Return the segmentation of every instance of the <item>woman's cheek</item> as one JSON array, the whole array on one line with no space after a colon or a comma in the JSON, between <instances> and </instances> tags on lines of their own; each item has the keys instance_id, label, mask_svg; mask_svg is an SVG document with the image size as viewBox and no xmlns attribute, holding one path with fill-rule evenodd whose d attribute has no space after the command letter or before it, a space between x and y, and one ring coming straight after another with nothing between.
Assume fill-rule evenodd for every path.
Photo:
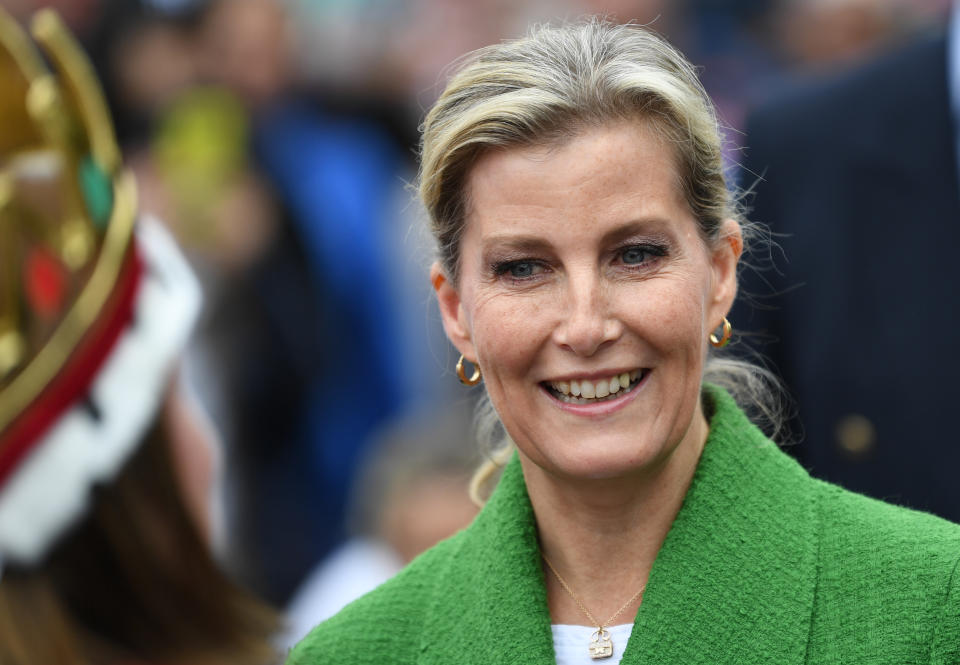
<instances>
[{"instance_id":1,"label":"woman's cheek","mask_svg":"<svg viewBox=\"0 0 960 665\"><path fill-rule=\"evenodd\" d=\"M485 298L474 311L473 324L473 336L481 364L492 358L496 359L497 365L519 369L527 365L536 349L549 335L549 327L543 306L533 298L526 296L503 295Z\"/></svg>"},{"instance_id":2,"label":"woman's cheek","mask_svg":"<svg viewBox=\"0 0 960 665\"><path fill-rule=\"evenodd\" d=\"M652 281L616 295L616 302L625 304L621 315L630 330L644 332L643 336L653 339L664 338L674 345L680 340L695 340L699 338L704 314L704 304L698 289L684 288L673 282L660 282Z\"/></svg>"}]
</instances>

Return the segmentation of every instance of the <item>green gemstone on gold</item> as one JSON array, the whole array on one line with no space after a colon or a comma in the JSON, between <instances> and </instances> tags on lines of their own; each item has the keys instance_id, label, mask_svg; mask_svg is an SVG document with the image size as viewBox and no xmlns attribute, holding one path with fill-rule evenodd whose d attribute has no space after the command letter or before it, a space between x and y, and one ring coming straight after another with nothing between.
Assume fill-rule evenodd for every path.
<instances>
[{"instance_id":1,"label":"green gemstone on gold","mask_svg":"<svg viewBox=\"0 0 960 665\"><path fill-rule=\"evenodd\" d=\"M110 218L113 206L113 194L111 180L107 175L96 163L91 156L87 156L81 162L79 168L79 179L83 193L88 214L97 228L101 231L105 229Z\"/></svg>"}]
</instances>

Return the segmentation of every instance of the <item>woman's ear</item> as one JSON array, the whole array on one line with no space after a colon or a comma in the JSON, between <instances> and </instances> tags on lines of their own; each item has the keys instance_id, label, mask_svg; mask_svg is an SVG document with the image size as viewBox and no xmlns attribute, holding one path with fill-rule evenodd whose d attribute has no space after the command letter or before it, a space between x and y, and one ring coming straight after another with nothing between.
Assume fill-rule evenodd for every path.
<instances>
[{"instance_id":1,"label":"woman's ear","mask_svg":"<svg viewBox=\"0 0 960 665\"><path fill-rule=\"evenodd\" d=\"M739 223L732 219L727 219L722 222L718 240L711 254L711 260L713 272L713 291L711 301L711 312L710 323L719 325L720 320L731 310L737 291L737 268L743 249L743 237Z\"/></svg>"},{"instance_id":2,"label":"woman's ear","mask_svg":"<svg viewBox=\"0 0 960 665\"><path fill-rule=\"evenodd\" d=\"M447 277L439 263L434 261L430 271L430 279L436 293L445 333L451 342L466 359L472 363L476 363L477 359L468 322L462 304L459 293Z\"/></svg>"}]
</instances>

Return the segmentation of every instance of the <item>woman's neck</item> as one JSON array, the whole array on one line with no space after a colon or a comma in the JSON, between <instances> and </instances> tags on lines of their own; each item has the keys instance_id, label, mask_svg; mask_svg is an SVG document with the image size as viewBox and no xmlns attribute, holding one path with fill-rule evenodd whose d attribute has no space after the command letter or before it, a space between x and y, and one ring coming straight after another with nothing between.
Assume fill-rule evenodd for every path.
<instances>
[{"instance_id":1,"label":"woman's neck","mask_svg":"<svg viewBox=\"0 0 960 665\"><path fill-rule=\"evenodd\" d=\"M542 551L597 622L605 622L646 583L658 552L682 504L694 473L708 433L707 422L699 412L685 438L663 459L653 467L616 479L587 481L554 475L535 465L521 453L520 457L529 494L537 522ZM543 566L552 623L588 625L590 621L548 567ZM638 597L614 619L613 624L631 623L642 600Z\"/></svg>"}]
</instances>

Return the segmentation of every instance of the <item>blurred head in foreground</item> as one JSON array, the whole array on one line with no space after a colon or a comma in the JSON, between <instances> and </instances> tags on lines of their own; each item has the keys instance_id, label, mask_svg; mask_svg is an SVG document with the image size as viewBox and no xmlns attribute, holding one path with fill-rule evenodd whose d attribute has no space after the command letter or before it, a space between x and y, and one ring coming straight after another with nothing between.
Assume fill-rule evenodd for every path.
<instances>
[{"instance_id":1,"label":"blurred head in foreground","mask_svg":"<svg viewBox=\"0 0 960 665\"><path fill-rule=\"evenodd\" d=\"M55 14L43 11L34 18L31 32L57 73L51 73L28 36L0 9L0 575L0 662L7 664L153 662L178 663L265 663L272 658L267 639L274 629L274 616L224 577L213 562L207 544L210 517L206 509L212 469L210 437L178 389L172 373L199 310L199 289L176 247L156 221L138 219L133 181L123 170L108 114L91 68Z\"/></svg>"}]
</instances>

